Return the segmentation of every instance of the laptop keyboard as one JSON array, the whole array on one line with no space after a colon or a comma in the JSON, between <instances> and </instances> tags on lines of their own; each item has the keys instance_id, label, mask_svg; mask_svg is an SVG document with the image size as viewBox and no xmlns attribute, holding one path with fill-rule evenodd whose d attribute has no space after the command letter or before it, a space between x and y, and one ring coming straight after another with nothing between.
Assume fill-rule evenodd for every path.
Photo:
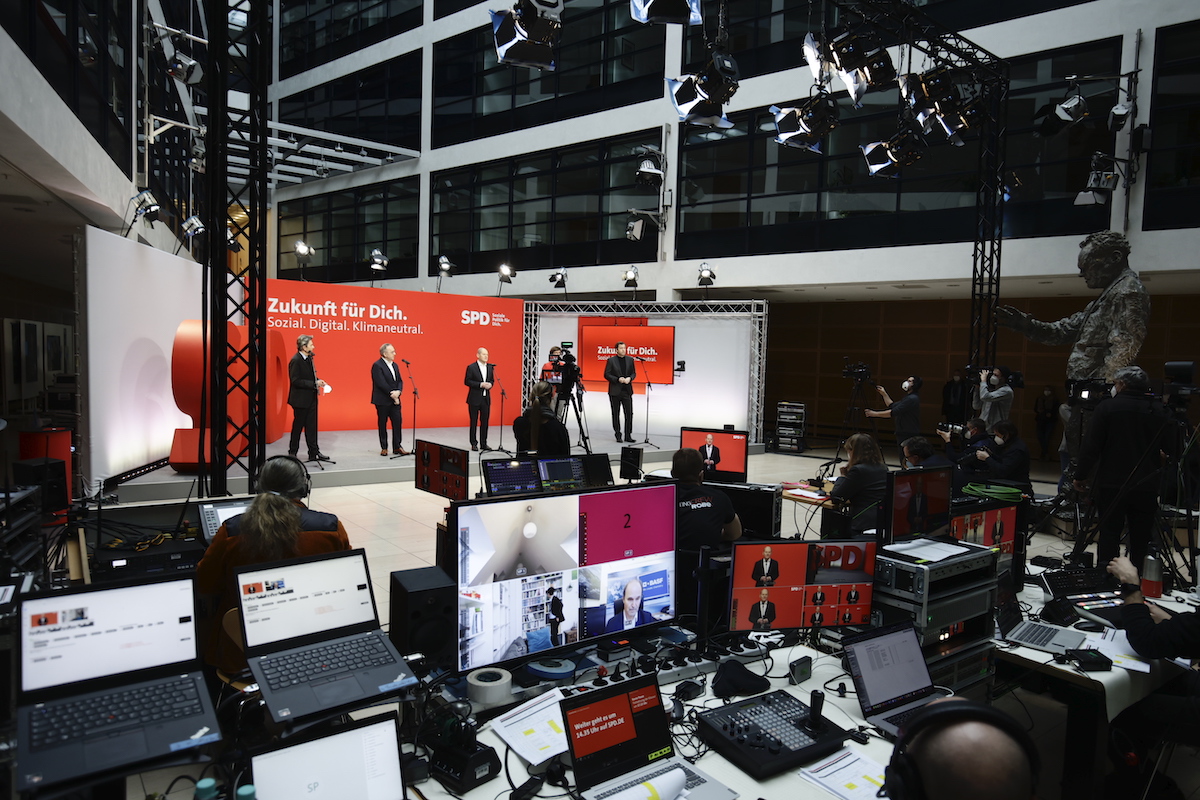
<instances>
[{"instance_id":1,"label":"laptop keyboard","mask_svg":"<svg viewBox=\"0 0 1200 800\"><path fill-rule=\"evenodd\" d=\"M884 720L900 729L914 716L926 706L917 706L884 718Z\"/></svg>"},{"instance_id":2,"label":"laptop keyboard","mask_svg":"<svg viewBox=\"0 0 1200 800\"><path fill-rule=\"evenodd\" d=\"M259 662L268 686L273 690L315 681L330 675L395 663L394 658L376 635L335 643L283 656L264 658Z\"/></svg>"},{"instance_id":3,"label":"laptop keyboard","mask_svg":"<svg viewBox=\"0 0 1200 800\"><path fill-rule=\"evenodd\" d=\"M684 790L690 790L702 784L707 783L705 779L685 766L676 762L668 762L647 773L640 773L637 778L628 782L601 792L594 795L595 800L601 800L632 788L666 774L677 768L683 769L686 779Z\"/></svg>"},{"instance_id":4,"label":"laptop keyboard","mask_svg":"<svg viewBox=\"0 0 1200 800\"><path fill-rule=\"evenodd\" d=\"M1058 632L1058 628L1027 622L1021 625L1014 633L1019 636L1020 643L1036 646L1044 646L1050 642Z\"/></svg>"},{"instance_id":5,"label":"laptop keyboard","mask_svg":"<svg viewBox=\"0 0 1200 800\"><path fill-rule=\"evenodd\" d=\"M85 737L133 726L181 718L202 713L203 708L194 679L185 677L162 684L52 705L34 709L30 716L31 748L37 749L51 745L58 745Z\"/></svg>"}]
</instances>

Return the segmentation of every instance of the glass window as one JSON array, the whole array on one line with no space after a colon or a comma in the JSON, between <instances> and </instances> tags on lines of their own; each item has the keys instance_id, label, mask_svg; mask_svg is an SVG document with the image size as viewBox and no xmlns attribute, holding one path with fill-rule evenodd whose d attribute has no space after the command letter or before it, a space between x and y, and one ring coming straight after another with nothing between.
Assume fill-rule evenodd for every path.
<instances>
[{"instance_id":1,"label":"glass window","mask_svg":"<svg viewBox=\"0 0 1200 800\"><path fill-rule=\"evenodd\" d=\"M314 2L308 0L280 0L279 62L281 78L287 78L419 26L422 22L423 13L421 0L340 0L335 3Z\"/></svg>"},{"instance_id":2,"label":"glass window","mask_svg":"<svg viewBox=\"0 0 1200 800\"><path fill-rule=\"evenodd\" d=\"M1197 227L1200 223L1200 21L1158 30L1157 34L1155 68L1151 93L1150 128L1153 132L1152 145L1147 154L1142 180L1146 181L1143 226L1145 230Z\"/></svg>"}]
</instances>

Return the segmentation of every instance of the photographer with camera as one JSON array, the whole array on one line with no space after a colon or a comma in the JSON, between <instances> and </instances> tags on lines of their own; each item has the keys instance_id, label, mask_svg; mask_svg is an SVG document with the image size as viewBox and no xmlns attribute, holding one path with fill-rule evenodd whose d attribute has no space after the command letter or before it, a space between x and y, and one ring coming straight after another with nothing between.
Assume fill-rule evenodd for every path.
<instances>
[{"instance_id":1,"label":"photographer with camera","mask_svg":"<svg viewBox=\"0 0 1200 800\"><path fill-rule=\"evenodd\" d=\"M561 364L562 348L556 345L550 348L548 355L548 360L543 366L541 372L541 380L551 384L555 389L557 395L557 388L562 382L563 377Z\"/></svg>"},{"instance_id":2,"label":"photographer with camera","mask_svg":"<svg viewBox=\"0 0 1200 800\"><path fill-rule=\"evenodd\" d=\"M907 439L918 436L920 432L920 401L918 393L924 381L918 376L910 376L900 385L906 395L898 401L893 402L885 388L881 385L875 387L888 408L881 411L866 409L864 414L869 418L892 418L895 423L895 432L901 468L907 466L902 443Z\"/></svg>"},{"instance_id":3,"label":"photographer with camera","mask_svg":"<svg viewBox=\"0 0 1200 800\"><path fill-rule=\"evenodd\" d=\"M1032 487L1030 479L1030 453L1024 442L1019 438L1017 426L1009 420L1003 420L992 426L992 440L976 449L973 458L967 457L960 461L969 480L972 473L986 479L999 479L1017 484L1022 491L1032 495Z\"/></svg>"},{"instance_id":4,"label":"photographer with camera","mask_svg":"<svg viewBox=\"0 0 1200 800\"><path fill-rule=\"evenodd\" d=\"M979 412L978 416L983 419L986 427L990 429L997 423L1008 419L1014 399L1014 392L1010 382L1011 370L1005 366L999 366L992 369L982 369L979 373L979 382L976 393L972 400L972 408Z\"/></svg>"}]
</instances>

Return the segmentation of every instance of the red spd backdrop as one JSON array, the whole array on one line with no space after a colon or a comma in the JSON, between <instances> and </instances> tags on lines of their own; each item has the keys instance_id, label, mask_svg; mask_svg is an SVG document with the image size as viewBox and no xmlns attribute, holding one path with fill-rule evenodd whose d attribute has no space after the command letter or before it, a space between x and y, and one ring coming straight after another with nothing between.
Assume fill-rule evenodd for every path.
<instances>
[{"instance_id":1,"label":"red spd backdrop","mask_svg":"<svg viewBox=\"0 0 1200 800\"><path fill-rule=\"evenodd\" d=\"M508 393L505 414L515 418L521 411L521 377L524 306L520 299L464 296L270 279L267 286L268 301L267 316L268 331L281 333L286 351L280 355L285 364L295 352L296 337L304 333L314 336L317 375L333 388L319 399L319 429L324 430L375 429L376 417L371 401L370 365L379 358L378 347L388 341L396 347L396 362L405 381L403 401L404 427L412 425L412 381L402 359L410 360L412 375L420 390L417 424L422 428L467 426L465 371L480 346L488 348L490 362L498 365L496 376ZM499 398L493 402L492 425L499 424ZM274 356L269 347L279 340L269 338L268 357Z\"/></svg>"},{"instance_id":2,"label":"red spd backdrop","mask_svg":"<svg viewBox=\"0 0 1200 800\"><path fill-rule=\"evenodd\" d=\"M607 392L607 383L603 378L605 365L609 357L616 355L615 346L616 341L625 341L628 356L639 356L646 361L636 361L637 373L633 388L636 393L644 393L647 378L655 385L673 384L675 327L671 326L632 325L626 322L621 325L582 325L576 355L583 371L585 388L590 391Z\"/></svg>"}]
</instances>

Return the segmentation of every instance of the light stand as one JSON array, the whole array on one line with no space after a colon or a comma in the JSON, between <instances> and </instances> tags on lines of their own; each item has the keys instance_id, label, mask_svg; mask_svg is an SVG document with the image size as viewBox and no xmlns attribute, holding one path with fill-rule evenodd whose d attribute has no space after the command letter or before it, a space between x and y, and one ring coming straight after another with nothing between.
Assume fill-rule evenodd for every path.
<instances>
[{"instance_id":1,"label":"light stand","mask_svg":"<svg viewBox=\"0 0 1200 800\"><path fill-rule=\"evenodd\" d=\"M647 374L646 383L646 397L644 417L644 440L639 444L661 449L661 447L651 442L648 435L649 416L650 398L652 390L652 383ZM645 372L644 364L646 360L638 356L634 356L635 359L643 363L643 372Z\"/></svg>"}]
</instances>

